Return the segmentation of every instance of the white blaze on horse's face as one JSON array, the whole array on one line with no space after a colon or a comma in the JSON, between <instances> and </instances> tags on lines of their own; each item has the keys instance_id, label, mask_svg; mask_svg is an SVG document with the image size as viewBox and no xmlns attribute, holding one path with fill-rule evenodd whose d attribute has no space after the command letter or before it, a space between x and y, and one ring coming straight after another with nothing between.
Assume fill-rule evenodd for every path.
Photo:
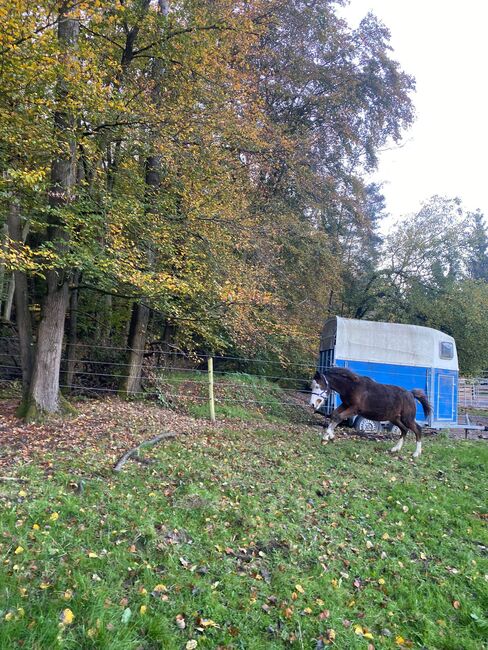
<instances>
[{"instance_id":1,"label":"white blaze on horse's face","mask_svg":"<svg viewBox=\"0 0 488 650\"><path fill-rule=\"evenodd\" d=\"M319 383L312 379L311 390L310 404L314 409L316 411L323 405L328 394L328 388L324 389Z\"/></svg>"}]
</instances>

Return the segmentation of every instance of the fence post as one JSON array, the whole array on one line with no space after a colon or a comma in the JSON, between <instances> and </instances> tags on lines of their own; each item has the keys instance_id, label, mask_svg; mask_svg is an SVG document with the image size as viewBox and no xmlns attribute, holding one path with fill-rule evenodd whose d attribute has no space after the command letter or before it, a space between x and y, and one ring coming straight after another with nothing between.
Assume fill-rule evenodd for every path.
<instances>
[{"instance_id":1,"label":"fence post","mask_svg":"<svg viewBox=\"0 0 488 650\"><path fill-rule=\"evenodd\" d=\"M208 369L209 391L209 400L210 418L212 422L216 422L215 413L214 388L213 363L213 357L209 356L208 359Z\"/></svg>"}]
</instances>

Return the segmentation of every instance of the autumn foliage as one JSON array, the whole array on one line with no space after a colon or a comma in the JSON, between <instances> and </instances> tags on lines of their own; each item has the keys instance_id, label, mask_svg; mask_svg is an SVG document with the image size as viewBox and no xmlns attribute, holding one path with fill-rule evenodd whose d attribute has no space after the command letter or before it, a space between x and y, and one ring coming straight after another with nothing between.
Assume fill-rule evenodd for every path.
<instances>
[{"instance_id":1,"label":"autumn foliage","mask_svg":"<svg viewBox=\"0 0 488 650\"><path fill-rule=\"evenodd\" d=\"M44 0L38 3L5 1L1 8L0 120L1 203L6 222L2 252L2 281L14 275L18 293L10 316L25 324L19 328L26 404L41 410L59 410L59 376L63 349L68 357L68 378L80 339L144 348L148 335L188 350L221 351L272 358L284 363L311 353L322 320L342 294L349 254L374 231L371 193L364 174L375 165L377 149L412 121L411 80L390 57L387 30L370 14L354 31L339 17L336 2L194 0L55 2ZM141 360L131 356L129 362L136 387ZM56 331L55 342L43 344ZM129 340L126 325L132 312Z\"/></svg>"}]
</instances>

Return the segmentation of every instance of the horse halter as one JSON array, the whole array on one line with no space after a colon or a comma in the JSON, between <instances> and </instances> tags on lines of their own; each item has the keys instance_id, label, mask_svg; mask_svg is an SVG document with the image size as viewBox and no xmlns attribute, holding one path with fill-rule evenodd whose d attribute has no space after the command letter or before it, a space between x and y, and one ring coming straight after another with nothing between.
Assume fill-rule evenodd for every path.
<instances>
[{"instance_id":1,"label":"horse halter","mask_svg":"<svg viewBox=\"0 0 488 650\"><path fill-rule=\"evenodd\" d=\"M324 379L326 383L326 388L324 389L320 389L320 384L317 383L319 382L315 382L318 386L320 390L316 391L312 390L311 392L311 396L313 395L323 399L327 398L331 391L329 382L328 382L326 378L324 376Z\"/></svg>"}]
</instances>

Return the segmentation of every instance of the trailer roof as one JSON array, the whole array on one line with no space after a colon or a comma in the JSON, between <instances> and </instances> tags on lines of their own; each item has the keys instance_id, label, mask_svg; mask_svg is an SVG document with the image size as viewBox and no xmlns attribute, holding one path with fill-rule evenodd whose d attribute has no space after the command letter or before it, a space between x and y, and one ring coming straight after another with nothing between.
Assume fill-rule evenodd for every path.
<instances>
[{"instance_id":1,"label":"trailer roof","mask_svg":"<svg viewBox=\"0 0 488 650\"><path fill-rule=\"evenodd\" d=\"M325 322L321 337L321 350L335 348L335 359L431 367L458 370L458 361L456 347L454 338L438 330L422 326L332 317ZM452 358L442 358L449 355L451 350Z\"/></svg>"}]
</instances>

